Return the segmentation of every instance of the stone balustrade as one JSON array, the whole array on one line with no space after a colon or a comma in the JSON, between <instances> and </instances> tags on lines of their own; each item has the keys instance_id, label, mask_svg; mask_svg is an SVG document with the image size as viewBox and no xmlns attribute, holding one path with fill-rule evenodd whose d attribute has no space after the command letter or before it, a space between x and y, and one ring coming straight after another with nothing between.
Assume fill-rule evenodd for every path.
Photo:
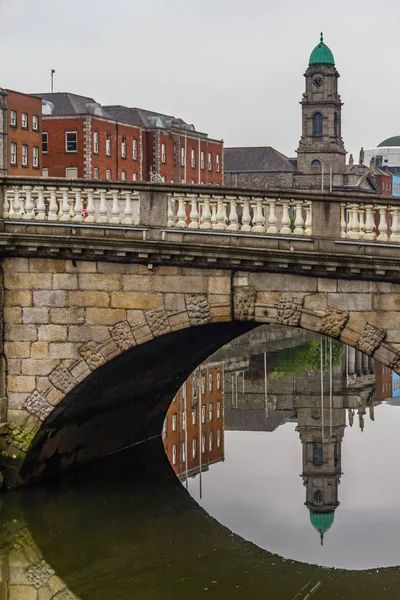
<instances>
[{"instance_id":1,"label":"stone balustrade","mask_svg":"<svg viewBox=\"0 0 400 600\"><path fill-rule=\"evenodd\" d=\"M341 238L352 240L360 240L374 242L400 242L400 224L399 217L400 205L381 204L377 205L372 203L349 202L341 204Z\"/></svg>"},{"instance_id":2,"label":"stone balustrade","mask_svg":"<svg viewBox=\"0 0 400 600\"><path fill-rule=\"evenodd\" d=\"M20 185L7 186L4 194L3 207L3 219L19 219L27 221L69 222L80 223L135 225L139 224L139 192L130 189L101 187L97 188L88 186L70 187L66 186Z\"/></svg>"},{"instance_id":3,"label":"stone balustrade","mask_svg":"<svg viewBox=\"0 0 400 600\"><path fill-rule=\"evenodd\" d=\"M168 227L180 229L226 231L247 233L245 232L278 235L312 236L312 202L305 199L280 199L275 197L228 195L182 193L168 194Z\"/></svg>"}]
</instances>

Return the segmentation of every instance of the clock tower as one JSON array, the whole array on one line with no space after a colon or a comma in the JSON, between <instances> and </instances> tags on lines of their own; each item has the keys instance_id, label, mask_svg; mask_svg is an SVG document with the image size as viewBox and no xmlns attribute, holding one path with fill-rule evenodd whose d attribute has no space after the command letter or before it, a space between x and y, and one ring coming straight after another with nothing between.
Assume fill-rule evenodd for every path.
<instances>
[{"instance_id":1,"label":"clock tower","mask_svg":"<svg viewBox=\"0 0 400 600\"><path fill-rule=\"evenodd\" d=\"M311 54L308 67L304 75L306 83L305 90L301 103L302 107L302 134L297 151L297 167L301 172L311 174L320 173L323 167L326 174L332 169L332 173L346 173L346 152L341 135L341 114L342 104L338 89L339 74L335 67L333 54L323 41L323 34L321 33L320 43L316 46Z\"/></svg>"}]
</instances>

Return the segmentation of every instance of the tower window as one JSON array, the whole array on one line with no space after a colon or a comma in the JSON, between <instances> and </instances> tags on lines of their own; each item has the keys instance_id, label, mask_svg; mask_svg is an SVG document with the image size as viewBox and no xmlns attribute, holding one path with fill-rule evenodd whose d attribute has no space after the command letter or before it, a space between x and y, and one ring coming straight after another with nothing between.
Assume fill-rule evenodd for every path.
<instances>
[{"instance_id":1,"label":"tower window","mask_svg":"<svg viewBox=\"0 0 400 600\"><path fill-rule=\"evenodd\" d=\"M322 443L314 443L313 446L313 464L316 466L321 466L323 463L323 447Z\"/></svg>"},{"instance_id":2,"label":"tower window","mask_svg":"<svg viewBox=\"0 0 400 600\"><path fill-rule=\"evenodd\" d=\"M321 137L323 134L323 130L322 115L320 112L316 112L313 116L313 124L312 135L315 137Z\"/></svg>"},{"instance_id":3,"label":"tower window","mask_svg":"<svg viewBox=\"0 0 400 600\"><path fill-rule=\"evenodd\" d=\"M317 159L316 159L312 161L311 165L312 167L321 168L321 162Z\"/></svg>"},{"instance_id":4,"label":"tower window","mask_svg":"<svg viewBox=\"0 0 400 600\"><path fill-rule=\"evenodd\" d=\"M339 126L339 121L338 114L336 111L334 114L334 136L337 137L340 135Z\"/></svg>"}]
</instances>

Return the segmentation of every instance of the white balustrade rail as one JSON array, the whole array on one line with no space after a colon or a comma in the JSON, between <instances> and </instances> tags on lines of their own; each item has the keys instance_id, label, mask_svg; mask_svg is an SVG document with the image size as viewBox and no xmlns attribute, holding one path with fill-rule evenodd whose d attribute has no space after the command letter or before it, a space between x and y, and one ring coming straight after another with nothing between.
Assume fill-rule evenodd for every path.
<instances>
[{"instance_id":1,"label":"white balustrade rail","mask_svg":"<svg viewBox=\"0 0 400 600\"><path fill-rule=\"evenodd\" d=\"M7 188L4 194L3 211L3 218L15 220L84 223L104 224L133 226L140 223L140 197L139 192L123 189L114 188L66 187L12 185Z\"/></svg>"},{"instance_id":2,"label":"white balustrade rail","mask_svg":"<svg viewBox=\"0 0 400 600\"><path fill-rule=\"evenodd\" d=\"M400 206L390 205L379 205L359 203L341 203L341 238L352 240L360 240L378 242L400 242L400 225L399 216Z\"/></svg>"},{"instance_id":3,"label":"white balustrade rail","mask_svg":"<svg viewBox=\"0 0 400 600\"><path fill-rule=\"evenodd\" d=\"M177 193L168 195L168 221L167 226L171 228L195 230L208 230L292 236L312 236L312 202L303 199L295 200L274 198L237 196L229 195L185 194Z\"/></svg>"}]
</instances>

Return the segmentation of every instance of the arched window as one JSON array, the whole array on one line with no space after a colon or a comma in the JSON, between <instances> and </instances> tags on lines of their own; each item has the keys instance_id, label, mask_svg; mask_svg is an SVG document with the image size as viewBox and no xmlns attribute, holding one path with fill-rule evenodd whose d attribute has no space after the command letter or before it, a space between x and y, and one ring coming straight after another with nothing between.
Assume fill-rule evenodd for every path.
<instances>
[{"instance_id":1,"label":"arched window","mask_svg":"<svg viewBox=\"0 0 400 600\"><path fill-rule=\"evenodd\" d=\"M316 112L313 116L313 130L312 135L315 137L320 137L324 134L323 133L322 114L320 112Z\"/></svg>"},{"instance_id":2,"label":"arched window","mask_svg":"<svg viewBox=\"0 0 400 600\"><path fill-rule=\"evenodd\" d=\"M321 162L317 159L316 159L312 161L311 165L312 167L316 167L320 168L321 166Z\"/></svg>"},{"instance_id":3,"label":"arched window","mask_svg":"<svg viewBox=\"0 0 400 600\"><path fill-rule=\"evenodd\" d=\"M338 114L336 111L334 114L334 136L337 137L340 135L339 125L339 121Z\"/></svg>"}]
</instances>

